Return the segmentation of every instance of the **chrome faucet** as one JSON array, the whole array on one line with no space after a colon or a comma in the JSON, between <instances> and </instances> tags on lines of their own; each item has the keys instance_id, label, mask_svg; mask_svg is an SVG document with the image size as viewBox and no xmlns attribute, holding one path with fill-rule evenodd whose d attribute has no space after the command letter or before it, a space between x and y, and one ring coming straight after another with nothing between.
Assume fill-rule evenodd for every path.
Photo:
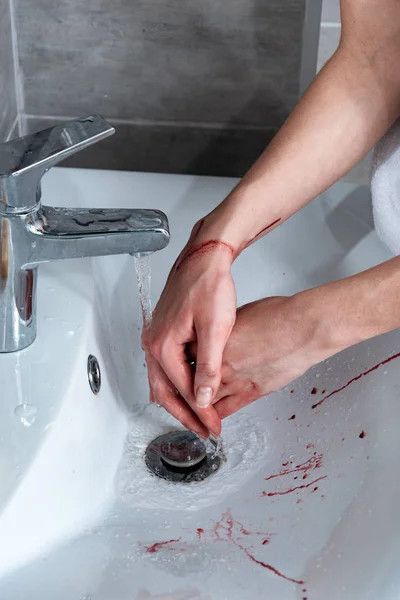
<instances>
[{"instance_id":1,"label":"chrome faucet","mask_svg":"<svg viewBox=\"0 0 400 600\"><path fill-rule=\"evenodd\" d=\"M152 253L165 247L169 241L169 230L167 218L161 211L138 209L72 209L41 206L41 178L50 168L65 158L114 133L114 129L100 116L90 116L62 124L31 135L0 144L0 250L1 262L0 285L0 353L11 352L27 348L36 338L36 292L37 268L40 263L61 259L107 255Z\"/></svg>"}]
</instances>

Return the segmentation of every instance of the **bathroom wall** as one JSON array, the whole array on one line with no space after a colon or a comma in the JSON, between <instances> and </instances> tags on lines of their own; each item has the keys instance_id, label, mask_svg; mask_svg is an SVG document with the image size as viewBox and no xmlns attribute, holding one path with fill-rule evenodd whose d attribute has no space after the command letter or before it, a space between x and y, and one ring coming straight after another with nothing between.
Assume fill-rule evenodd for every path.
<instances>
[{"instance_id":1,"label":"bathroom wall","mask_svg":"<svg viewBox=\"0 0 400 600\"><path fill-rule=\"evenodd\" d=\"M14 78L13 45L12 38L11 16L10 4L9 0L0 0L0 142L4 141L14 134L16 129L17 106L16 95L16 88Z\"/></svg>"},{"instance_id":2,"label":"bathroom wall","mask_svg":"<svg viewBox=\"0 0 400 600\"><path fill-rule=\"evenodd\" d=\"M336 49L339 43L341 30L340 19L340 0L323 0L322 7L321 27L319 44L318 61L318 71L332 55Z\"/></svg>"},{"instance_id":3,"label":"bathroom wall","mask_svg":"<svg viewBox=\"0 0 400 600\"><path fill-rule=\"evenodd\" d=\"M21 99L21 120L23 132L30 132L63 120L95 112L102 114L118 129L116 135L73 158L69 164L92 167L220 175L242 175L271 139L298 99L299 93L315 73L321 4L320 0L205 0L90 0L13 0L15 4L18 49L23 88L23 108Z\"/></svg>"}]
</instances>

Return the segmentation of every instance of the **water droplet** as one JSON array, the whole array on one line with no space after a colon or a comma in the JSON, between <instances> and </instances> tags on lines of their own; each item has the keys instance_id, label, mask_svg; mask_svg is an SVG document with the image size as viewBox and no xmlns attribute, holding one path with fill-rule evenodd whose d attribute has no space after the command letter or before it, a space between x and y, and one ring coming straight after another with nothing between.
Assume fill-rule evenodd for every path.
<instances>
[{"instance_id":1,"label":"water droplet","mask_svg":"<svg viewBox=\"0 0 400 600\"><path fill-rule=\"evenodd\" d=\"M75 335L75 331L71 330L67 332L67 336L69 337L73 337Z\"/></svg>"},{"instance_id":2,"label":"water droplet","mask_svg":"<svg viewBox=\"0 0 400 600\"><path fill-rule=\"evenodd\" d=\"M36 420L37 408L36 406L29 404L21 404L15 408L14 412L16 416L20 419L21 423L26 427L30 427Z\"/></svg>"}]
</instances>

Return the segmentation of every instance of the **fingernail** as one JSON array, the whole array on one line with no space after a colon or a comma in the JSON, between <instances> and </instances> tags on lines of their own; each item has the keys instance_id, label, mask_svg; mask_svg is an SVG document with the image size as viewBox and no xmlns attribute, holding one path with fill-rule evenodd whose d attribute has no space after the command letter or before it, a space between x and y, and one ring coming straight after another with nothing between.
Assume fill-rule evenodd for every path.
<instances>
[{"instance_id":1,"label":"fingernail","mask_svg":"<svg viewBox=\"0 0 400 600\"><path fill-rule=\"evenodd\" d=\"M206 408L211 404L212 394L212 388L210 387L199 387L197 391L196 399L196 403L197 407L202 408Z\"/></svg>"},{"instance_id":2,"label":"fingernail","mask_svg":"<svg viewBox=\"0 0 400 600\"><path fill-rule=\"evenodd\" d=\"M208 440L208 436L204 435L204 433L199 431L194 430L190 430L194 433L200 438L206 441Z\"/></svg>"}]
</instances>

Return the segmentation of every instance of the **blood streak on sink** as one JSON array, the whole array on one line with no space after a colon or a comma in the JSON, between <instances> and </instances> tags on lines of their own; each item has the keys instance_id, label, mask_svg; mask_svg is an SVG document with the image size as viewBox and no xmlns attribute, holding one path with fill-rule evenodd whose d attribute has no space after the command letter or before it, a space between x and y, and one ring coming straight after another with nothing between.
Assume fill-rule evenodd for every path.
<instances>
[{"instance_id":1,"label":"blood streak on sink","mask_svg":"<svg viewBox=\"0 0 400 600\"><path fill-rule=\"evenodd\" d=\"M311 482L290 488L286 490L281 491L269 492L263 491L262 493L262 497L269 497L286 495L293 492L304 489L308 488L314 485L318 482L327 478L327 476L321 476ZM318 486L317 486L311 491L316 491L318 490Z\"/></svg>"},{"instance_id":2,"label":"blood streak on sink","mask_svg":"<svg viewBox=\"0 0 400 600\"><path fill-rule=\"evenodd\" d=\"M323 455L316 452L314 452L312 456L305 461L296 465L294 465L293 461L287 461L282 464L282 468L279 473L274 474L269 476L265 478L265 482L275 478L294 473L299 473L304 472L303 478L306 478L310 472L322 466L322 461Z\"/></svg>"},{"instance_id":3,"label":"blood streak on sink","mask_svg":"<svg viewBox=\"0 0 400 600\"><path fill-rule=\"evenodd\" d=\"M392 361L400 357L400 353L398 353L392 356L391 356L375 365L369 369L361 373L350 380L346 384L339 388L331 392L316 403L312 405L312 410L318 407L328 399L338 393L342 391L348 387L353 383L358 380L376 370L380 367L387 364ZM314 393L313 391L310 393Z\"/></svg>"},{"instance_id":4,"label":"blood streak on sink","mask_svg":"<svg viewBox=\"0 0 400 600\"><path fill-rule=\"evenodd\" d=\"M269 481L276 478L286 476L292 474L296 474L294 480L298 480L298 474L302 474L302 478L303 480L308 478L310 473L322 466L322 454L318 454L315 451L312 456L305 461L296 465L291 461L282 462L282 468L279 473L273 474L265 478L265 481ZM264 497L282 496L294 492L306 489L313 487L313 492L319 488L315 484L322 480L327 478L327 476L323 475L310 482L294 486L284 490L272 491L268 492L264 490L261 495ZM313 447L313 444L308 444L307 448Z\"/></svg>"},{"instance_id":5,"label":"blood streak on sink","mask_svg":"<svg viewBox=\"0 0 400 600\"><path fill-rule=\"evenodd\" d=\"M146 552L149 554L153 554L157 553L160 548L163 547L168 547L168 549L172 549L168 546L174 543L178 543L181 541L181 537L177 539L173 539L166 541L154 543L154 544L148 547L146 547Z\"/></svg>"},{"instance_id":6,"label":"blood streak on sink","mask_svg":"<svg viewBox=\"0 0 400 600\"><path fill-rule=\"evenodd\" d=\"M253 536L262 536L263 538L261 544L265 546L268 542L271 535L259 532L251 532L245 529L241 523L234 520L230 510L227 510L222 516L221 520L216 523L215 524L212 531L215 541L225 541L235 546L239 549L254 563L268 570L278 576L290 582L301 585L304 584L304 581L287 576L271 565L259 559L254 556L254 551L250 551L244 544L240 536L240 535Z\"/></svg>"},{"instance_id":7,"label":"blood streak on sink","mask_svg":"<svg viewBox=\"0 0 400 600\"><path fill-rule=\"evenodd\" d=\"M214 523L211 529L206 531L202 528L197 528L196 532L197 540L201 544L203 536L207 536L212 539L217 543L222 542L232 545L239 549L252 562L267 570L286 581L300 585L304 585L304 581L290 577L255 555L257 551L255 548L254 538L260 538L259 551L270 543L271 537L275 534L256 531L251 531L245 527L242 523L234 519L229 508L222 515L220 520ZM181 540L181 538L157 542L146 548L146 554L155 554L159 552L167 550L181 552L186 550L186 544L183 542L181 546L177 545Z\"/></svg>"}]
</instances>

